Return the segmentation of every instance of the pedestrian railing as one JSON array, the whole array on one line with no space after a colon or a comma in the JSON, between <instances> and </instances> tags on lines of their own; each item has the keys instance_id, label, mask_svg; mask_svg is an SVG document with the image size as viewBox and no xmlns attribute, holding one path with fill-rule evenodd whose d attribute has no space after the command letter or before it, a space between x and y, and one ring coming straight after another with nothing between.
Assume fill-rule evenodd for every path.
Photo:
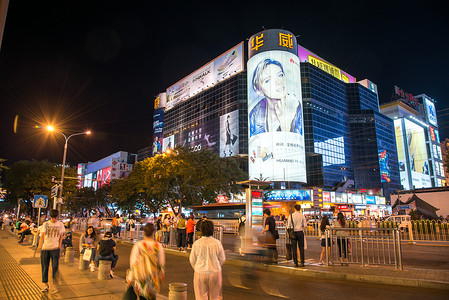
<instances>
[{"instance_id":1,"label":"pedestrian railing","mask_svg":"<svg viewBox=\"0 0 449 300\"><path fill-rule=\"evenodd\" d=\"M237 234L238 232L238 220L230 220L214 219L210 219L210 221L213 221L214 225L217 226L221 226L223 227L223 231L224 233L228 233Z\"/></svg>"},{"instance_id":2,"label":"pedestrian railing","mask_svg":"<svg viewBox=\"0 0 449 300\"><path fill-rule=\"evenodd\" d=\"M393 265L397 269L403 270L402 260L401 241L400 231L396 228L332 228L325 231L325 241L326 249L326 266L331 263L354 264L358 264L363 266L370 265Z\"/></svg>"}]
</instances>

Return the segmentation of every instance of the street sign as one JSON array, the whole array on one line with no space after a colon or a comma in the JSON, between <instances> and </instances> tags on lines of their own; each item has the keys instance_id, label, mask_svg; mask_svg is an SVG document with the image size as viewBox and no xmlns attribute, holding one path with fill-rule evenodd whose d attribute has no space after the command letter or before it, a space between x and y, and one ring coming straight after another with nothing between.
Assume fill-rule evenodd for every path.
<instances>
[{"instance_id":1,"label":"street sign","mask_svg":"<svg viewBox=\"0 0 449 300\"><path fill-rule=\"evenodd\" d=\"M36 208L46 208L48 203L48 196L44 195L36 195L34 196L33 207Z\"/></svg>"},{"instance_id":2,"label":"street sign","mask_svg":"<svg viewBox=\"0 0 449 300\"><path fill-rule=\"evenodd\" d=\"M58 186L57 184L55 185L51 188L51 197L57 197L58 191Z\"/></svg>"}]
</instances>

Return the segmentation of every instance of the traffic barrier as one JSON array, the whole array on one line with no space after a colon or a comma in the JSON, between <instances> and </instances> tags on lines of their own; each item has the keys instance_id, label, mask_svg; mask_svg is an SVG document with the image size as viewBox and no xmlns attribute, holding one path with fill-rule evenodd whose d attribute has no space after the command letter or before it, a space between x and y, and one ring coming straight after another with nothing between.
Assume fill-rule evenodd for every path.
<instances>
[{"instance_id":1,"label":"traffic barrier","mask_svg":"<svg viewBox=\"0 0 449 300\"><path fill-rule=\"evenodd\" d=\"M371 265L394 265L396 269L403 269L402 261L401 238L399 229L395 228L331 228L326 230L325 234L326 238L326 248L331 247L331 257L328 256L328 251L326 251L326 264L340 262L343 264L361 264L362 266ZM328 237L332 243L328 245Z\"/></svg>"},{"instance_id":2,"label":"traffic barrier","mask_svg":"<svg viewBox=\"0 0 449 300\"><path fill-rule=\"evenodd\" d=\"M74 262L75 252L75 251L74 247L68 247L65 249L65 253L64 262Z\"/></svg>"},{"instance_id":3,"label":"traffic barrier","mask_svg":"<svg viewBox=\"0 0 449 300\"><path fill-rule=\"evenodd\" d=\"M185 283L170 283L169 286L169 300L187 300L187 284Z\"/></svg>"},{"instance_id":4,"label":"traffic barrier","mask_svg":"<svg viewBox=\"0 0 449 300\"><path fill-rule=\"evenodd\" d=\"M111 278L110 275L111 266L112 262L108 260L100 260L99 262L98 275L98 279L101 280L106 280Z\"/></svg>"}]
</instances>

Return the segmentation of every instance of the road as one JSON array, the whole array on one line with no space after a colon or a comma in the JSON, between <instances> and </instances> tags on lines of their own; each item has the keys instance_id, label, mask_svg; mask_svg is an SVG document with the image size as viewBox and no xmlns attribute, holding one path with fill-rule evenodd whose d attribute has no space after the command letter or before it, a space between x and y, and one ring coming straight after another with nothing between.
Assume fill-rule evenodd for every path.
<instances>
[{"instance_id":1,"label":"road","mask_svg":"<svg viewBox=\"0 0 449 300\"><path fill-rule=\"evenodd\" d=\"M287 274L276 273L258 270L251 270L231 265L225 265L223 269L223 299L234 299L238 300L247 299L345 299L406 299L448 299L449 295L447 291L390 286L346 281L335 281L300 277ZM188 284L188 299L194 299L193 288L193 271L187 257L166 253L166 279L162 287L161 294L168 296L168 284L174 282L183 282ZM132 245L118 244L117 251L119 258L115 272L117 276L124 278L129 265L129 255ZM79 239L78 235L74 235L74 246L78 247ZM419 252L412 255L422 257Z\"/></svg>"}]
</instances>

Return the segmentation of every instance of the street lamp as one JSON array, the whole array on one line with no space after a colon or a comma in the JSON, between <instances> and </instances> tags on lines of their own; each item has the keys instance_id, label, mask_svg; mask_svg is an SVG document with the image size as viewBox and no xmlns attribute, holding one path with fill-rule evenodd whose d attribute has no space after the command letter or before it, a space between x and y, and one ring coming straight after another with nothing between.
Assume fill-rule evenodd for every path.
<instances>
[{"instance_id":1,"label":"street lamp","mask_svg":"<svg viewBox=\"0 0 449 300\"><path fill-rule=\"evenodd\" d=\"M59 192L58 202L57 206L59 214L60 216L61 210L61 206L63 190L64 179L65 167L67 150L68 146L68 142L71 137L79 135L90 135L92 131L88 131L77 133L75 133L67 137L63 132L57 130L52 126L47 126L47 130L51 132L55 131L63 135L65 142L64 149L62 166L61 177Z\"/></svg>"}]
</instances>

